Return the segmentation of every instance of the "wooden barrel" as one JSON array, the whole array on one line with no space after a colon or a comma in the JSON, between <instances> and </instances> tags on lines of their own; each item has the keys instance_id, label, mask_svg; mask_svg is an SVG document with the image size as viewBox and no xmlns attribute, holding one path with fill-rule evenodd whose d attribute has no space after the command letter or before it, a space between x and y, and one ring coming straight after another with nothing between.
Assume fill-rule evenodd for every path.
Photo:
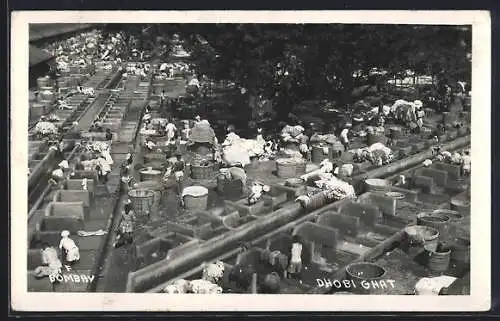
<instances>
[{"instance_id":1,"label":"wooden barrel","mask_svg":"<svg viewBox=\"0 0 500 321\"><path fill-rule=\"evenodd\" d=\"M445 248L440 249L438 245L438 247L435 251L427 249L427 266L430 271L435 272L444 272L448 270L450 264L451 256L451 249Z\"/></svg>"},{"instance_id":2,"label":"wooden barrel","mask_svg":"<svg viewBox=\"0 0 500 321\"><path fill-rule=\"evenodd\" d=\"M442 214L440 215L435 215L431 213L422 213L417 216L417 224L434 228L439 231L441 236L446 238L448 235L449 225L450 221L450 217Z\"/></svg>"},{"instance_id":3,"label":"wooden barrel","mask_svg":"<svg viewBox=\"0 0 500 321\"><path fill-rule=\"evenodd\" d=\"M405 250L411 257L423 251L424 249L433 250L437 249L440 234L438 230L434 228L426 226L418 225L413 225L404 228L405 236Z\"/></svg>"},{"instance_id":4,"label":"wooden barrel","mask_svg":"<svg viewBox=\"0 0 500 321\"><path fill-rule=\"evenodd\" d=\"M456 238L454 244L455 245L452 245L451 255L451 259L455 261L463 262L467 264L470 263L470 242L468 239L462 238Z\"/></svg>"},{"instance_id":5,"label":"wooden barrel","mask_svg":"<svg viewBox=\"0 0 500 321\"><path fill-rule=\"evenodd\" d=\"M470 203L467 201L466 201L459 199L452 199L450 202L450 208L453 210L466 215L470 214Z\"/></svg>"}]
</instances>

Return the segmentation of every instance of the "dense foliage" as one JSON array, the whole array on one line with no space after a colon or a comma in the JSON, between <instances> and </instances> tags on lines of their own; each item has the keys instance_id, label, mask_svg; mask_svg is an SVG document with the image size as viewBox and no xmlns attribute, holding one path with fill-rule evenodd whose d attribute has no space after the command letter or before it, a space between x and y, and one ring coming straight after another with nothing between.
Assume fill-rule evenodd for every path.
<instances>
[{"instance_id":1,"label":"dense foliage","mask_svg":"<svg viewBox=\"0 0 500 321\"><path fill-rule=\"evenodd\" d=\"M405 78L408 70L414 75L438 75L442 70L449 81L470 81L471 65L471 28L464 26L359 25L355 24L201 24L167 24L161 25L133 25L130 30L143 36L140 45L164 46L175 32L180 34L186 46L191 51L201 73L220 79L228 79L247 89L252 94L262 94L266 97L273 98L277 104L285 109L303 99L333 99L342 104L350 104L354 98L352 94L354 88L364 85L386 84L387 78ZM373 73L374 69L387 71L385 73ZM208 42L200 41L200 36Z\"/></svg>"}]
</instances>

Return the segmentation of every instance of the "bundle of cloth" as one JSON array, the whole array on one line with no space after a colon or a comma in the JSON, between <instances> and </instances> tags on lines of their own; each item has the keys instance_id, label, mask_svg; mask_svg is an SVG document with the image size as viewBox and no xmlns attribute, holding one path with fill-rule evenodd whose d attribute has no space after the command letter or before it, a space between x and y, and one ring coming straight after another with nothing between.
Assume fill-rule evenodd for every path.
<instances>
[{"instance_id":1,"label":"bundle of cloth","mask_svg":"<svg viewBox=\"0 0 500 321\"><path fill-rule=\"evenodd\" d=\"M217 262L206 264L204 264L203 269L202 275L202 279L211 282L215 284L219 284L222 280L224 275L225 266L223 262L221 261L215 261Z\"/></svg>"},{"instance_id":2,"label":"bundle of cloth","mask_svg":"<svg viewBox=\"0 0 500 321\"><path fill-rule=\"evenodd\" d=\"M35 126L33 130L33 133L42 135L46 135L57 134L58 132L56 125L50 122L44 121L39 121Z\"/></svg>"},{"instance_id":3,"label":"bundle of cloth","mask_svg":"<svg viewBox=\"0 0 500 321\"><path fill-rule=\"evenodd\" d=\"M425 277L420 279L416 284L414 290L416 295L439 295L440 291L444 288L448 287L458 278L445 275L441 275L441 276L429 278Z\"/></svg>"},{"instance_id":4,"label":"bundle of cloth","mask_svg":"<svg viewBox=\"0 0 500 321\"><path fill-rule=\"evenodd\" d=\"M412 102L407 101L402 99L400 99L395 101L395 102L390 108L391 113L393 114L395 119L407 123L416 123L418 120L417 109L420 109L422 107L422 103L419 99Z\"/></svg>"},{"instance_id":5,"label":"bundle of cloth","mask_svg":"<svg viewBox=\"0 0 500 321\"><path fill-rule=\"evenodd\" d=\"M448 151L443 151L439 154L436 156L436 160L450 164L455 165L460 165L464 174L466 174L470 173L471 169L471 161L470 152L469 150L465 150L461 153L458 152L452 153Z\"/></svg>"},{"instance_id":6,"label":"bundle of cloth","mask_svg":"<svg viewBox=\"0 0 500 321\"><path fill-rule=\"evenodd\" d=\"M95 96L95 92L94 88L88 87L80 87L76 90L78 90L78 92L88 96L93 97Z\"/></svg>"},{"instance_id":7,"label":"bundle of cloth","mask_svg":"<svg viewBox=\"0 0 500 321\"><path fill-rule=\"evenodd\" d=\"M188 293L201 294L221 294L223 291L222 287L209 281L203 279L191 280L179 279L168 285L163 289L163 292L169 294L184 294Z\"/></svg>"},{"instance_id":8,"label":"bundle of cloth","mask_svg":"<svg viewBox=\"0 0 500 321\"><path fill-rule=\"evenodd\" d=\"M222 158L225 163L229 165L238 165L245 166L250 164L250 157L259 157L264 155L265 151L266 142L260 132L255 139L248 139L242 138L238 135L231 131L226 137L225 141L222 144Z\"/></svg>"},{"instance_id":9,"label":"bundle of cloth","mask_svg":"<svg viewBox=\"0 0 500 321\"><path fill-rule=\"evenodd\" d=\"M320 188L322 192L312 195L302 195L297 197L296 201L302 204L303 207L307 208L310 202L312 197L320 197L324 200L324 204L326 204L347 198L355 198L356 194L353 186L350 184L340 179L335 176L330 172L326 172L324 173L319 173L318 175L319 179L314 182L316 186Z\"/></svg>"},{"instance_id":10,"label":"bundle of cloth","mask_svg":"<svg viewBox=\"0 0 500 321\"><path fill-rule=\"evenodd\" d=\"M225 179L230 180L237 180L235 179L241 180L244 186L245 186L247 181L247 177L246 173L243 168L235 167L231 167L229 168L221 168L219 171L220 174L224 176Z\"/></svg>"},{"instance_id":11,"label":"bundle of cloth","mask_svg":"<svg viewBox=\"0 0 500 321\"><path fill-rule=\"evenodd\" d=\"M389 163L393 160L393 155L392 150L381 143L376 143L364 148L354 150L354 157L353 157L356 162L360 162L369 161L374 165L381 166Z\"/></svg>"}]
</instances>

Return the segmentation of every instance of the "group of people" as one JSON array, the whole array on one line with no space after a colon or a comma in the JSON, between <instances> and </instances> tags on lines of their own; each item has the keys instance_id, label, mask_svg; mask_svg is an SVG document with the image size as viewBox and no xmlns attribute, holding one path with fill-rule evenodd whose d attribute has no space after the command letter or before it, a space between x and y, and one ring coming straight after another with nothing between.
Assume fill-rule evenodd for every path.
<instances>
[{"instance_id":1,"label":"group of people","mask_svg":"<svg viewBox=\"0 0 500 321\"><path fill-rule=\"evenodd\" d=\"M74 240L70 238L70 232L64 229L61 233L61 239L58 247L60 251L60 255L55 247L46 242L42 242L41 255L41 259L42 265L37 267L34 272L36 277L40 278L48 276L53 284L60 278L57 277L63 273L62 269L64 265L68 269L80 260L80 256L79 249Z\"/></svg>"}]
</instances>

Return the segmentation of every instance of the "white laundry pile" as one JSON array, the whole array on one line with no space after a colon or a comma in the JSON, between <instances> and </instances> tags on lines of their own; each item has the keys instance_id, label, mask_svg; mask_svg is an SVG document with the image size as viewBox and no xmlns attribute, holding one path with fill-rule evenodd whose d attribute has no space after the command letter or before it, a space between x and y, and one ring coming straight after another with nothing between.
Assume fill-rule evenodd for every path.
<instances>
[{"instance_id":1,"label":"white laundry pile","mask_svg":"<svg viewBox=\"0 0 500 321\"><path fill-rule=\"evenodd\" d=\"M223 159L226 164L231 165L235 165L240 164L243 166L250 164L250 157L261 156L265 153L264 148L266 144L265 140L261 137L263 136L259 134L256 139L247 139L239 137L236 133L229 133L226 137L225 141L222 144Z\"/></svg>"},{"instance_id":2,"label":"white laundry pile","mask_svg":"<svg viewBox=\"0 0 500 321\"><path fill-rule=\"evenodd\" d=\"M439 295L439 293L442 289L450 286L457 278L449 276L443 275L442 276L430 278L423 278L418 281L415 286L415 293L418 295Z\"/></svg>"}]
</instances>

